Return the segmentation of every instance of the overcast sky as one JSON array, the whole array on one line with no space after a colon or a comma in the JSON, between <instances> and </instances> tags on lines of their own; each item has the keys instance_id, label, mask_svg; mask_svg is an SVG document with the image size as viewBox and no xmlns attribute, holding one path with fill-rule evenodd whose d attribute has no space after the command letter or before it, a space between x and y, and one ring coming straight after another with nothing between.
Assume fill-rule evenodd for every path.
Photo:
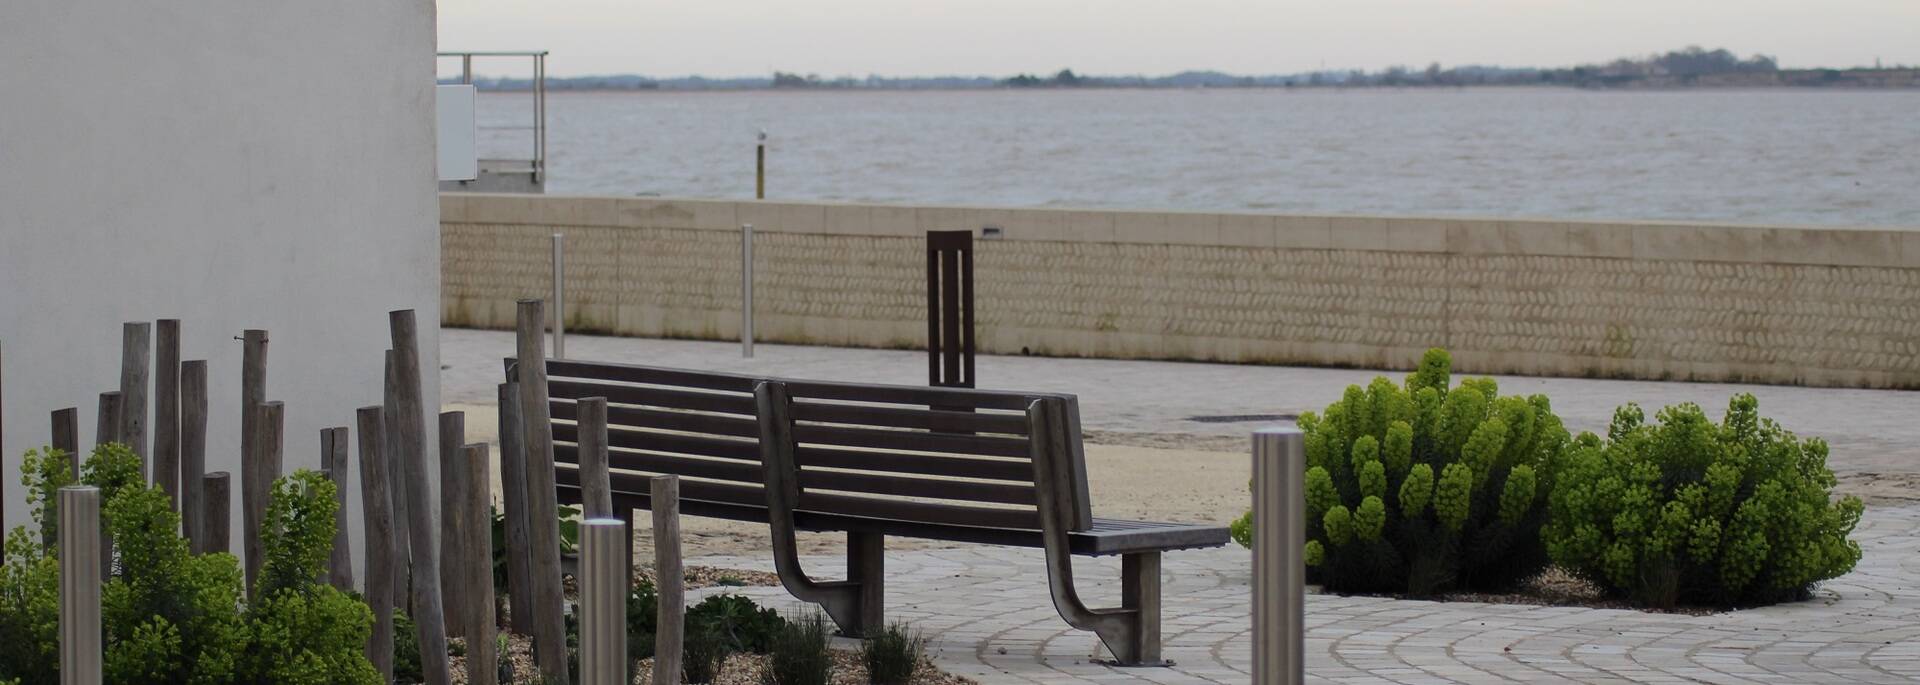
<instances>
[{"instance_id":1,"label":"overcast sky","mask_svg":"<svg viewBox=\"0 0 1920 685\"><path fill-rule=\"evenodd\" d=\"M1374 70L1398 64L1562 66L1654 53L1693 44L1775 56L1786 67L1920 63L1920 0L590 0L438 0L441 50L550 49L550 75L624 74L726 76L765 75L775 70L836 75L1006 75L1071 68L1083 73L1160 75L1190 69L1213 69L1240 74L1293 73L1321 68ZM477 65L482 74L512 74L504 65Z\"/></svg>"}]
</instances>

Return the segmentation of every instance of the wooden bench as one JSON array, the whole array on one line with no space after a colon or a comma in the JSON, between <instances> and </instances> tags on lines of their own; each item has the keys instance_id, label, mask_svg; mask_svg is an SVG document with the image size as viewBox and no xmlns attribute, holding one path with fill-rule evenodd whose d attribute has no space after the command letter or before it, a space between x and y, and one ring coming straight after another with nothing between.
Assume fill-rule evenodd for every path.
<instances>
[{"instance_id":1,"label":"wooden bench","mask_svg":"<svg viewBox=\"0 0 1920 685\"><path fill-rule=\"evenodd\" d=\"M1123 665L1159 664L1160 659L1160 553L1169 550L1223 546L1229 539L1226 527L1095 518L1091 511L1076 399L1071 395L790 380L734 374L570 360L546 361L559 499L579 502L577 399L607 399L607 439L614 506L631 520L632 510L648 508L651 475L680 475L683 513L769 524L781 583L797 598L820 605L847 636L867 636L883 627L885 535L1044 549L1054 606L1072 627L1095 632ZM1090 608L1081 600L1073 580L1073 555L1122 555L1122 607ZM816 581L800 567L796 531L846 532L849 578L837 581Z\"/></svg>"}]
</instances>

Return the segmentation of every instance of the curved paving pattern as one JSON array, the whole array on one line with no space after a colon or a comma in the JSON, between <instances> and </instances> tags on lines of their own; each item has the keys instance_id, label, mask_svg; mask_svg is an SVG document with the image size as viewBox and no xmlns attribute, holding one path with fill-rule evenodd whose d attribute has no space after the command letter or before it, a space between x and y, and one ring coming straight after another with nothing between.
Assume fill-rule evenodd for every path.
<instances>
[{"instance_id":1,"label":"curved paving pattern","mask_svg":"<svg viewBox=\"0 0 1920 685\"><path fill-rule=\"evenodd\" d=\"M1856 535L1866 553L1855 572L1822 585L1808 602L1703 616L1655 614L1636 611L1312 595L1308 602L1309 682L1362 684L1487 683L1920 683L1920 561L1920 506L1870 508ZM889 553L889 620L904 620L925 631L941 667L992 684L1245 683L1250 680L1249 555L1238 549L1172 553L1166 559L1165 652L1174 668L1113 668L1098 661L1107 656L1092 635L1068 629L1055 613L1046 592L1043 561L1037 550L972 546L952 549ZM1090 601L1117 602L1118 561L1080 559L1079 570ZM799 606L779 588L732 588L776 607ZM740 568L771 568L766 558L708 557L697 563ZM809 571L837 577L845 563L835 558L809 558Z\"/></svg>"}]
</instances>

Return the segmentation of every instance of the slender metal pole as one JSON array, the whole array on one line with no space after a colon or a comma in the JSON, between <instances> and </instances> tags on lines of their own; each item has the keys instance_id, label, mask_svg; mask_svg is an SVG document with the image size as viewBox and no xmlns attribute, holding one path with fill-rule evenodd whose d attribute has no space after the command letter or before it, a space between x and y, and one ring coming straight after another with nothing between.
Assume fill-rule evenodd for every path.
<instances>
[{"instance_id":1,"label":"slender metal pole","mask_svg":"<svg viewBox=\"0 0 1920 685\"><path fill-rule=\"evenodd\" d=\"M1253 433L1254 546L1253 599L1254 685L1299 685L1304 682L1304 509L1303 485L1305 468L1303 433L1296 428L1267 428Z\"/></svg>"},{"instance_id":2,"label":"slender metal pole","mask_svg":"<svg viewBox=\"0 0 1920 685\"><path fill-rule=\"evenodd\" d=\"M766 144L767 136L765 131L761 130L758 135L758 139L756 147L756 199L762 201L765 197L765 174Z\"/></svg>"},{"instance_id":3,"label":"slender metal pole","mask_svg":"<svg viewBox=\"0 0 1920 685\"><path fill-rule=\"evenodd\" d=\"M101 571L100 490L91 486L68 486L58 493L60 550L60 667L62 685L99 685L102 681L103 660L101 618L102 575Z\"/></svg>"},{"instance_id":4,"label":"slender metal pole","mask_svg":"<svg viewBox=\"0 0 1920 685\"><path fill-rule=\"evenodd\" d=\"M619 519L593 518L580 524L580 583L581 608L579 657L582 672L581 685L626 685L630 682L627 676L625 603L631 577L621 538L625 527Z\"/></svg>"},{"instance_id":5,"label":"slender metal pole","mask_svg":"<svg viewBox=\"0 0 1920 685\"><path fill-rule=\"evenodd\" d=\"M552 243L552 297L554 304L552 326L552 359L565 359L565 341L564 234L554 233L551 238Z\"/></svg>"},{"instance_id":6,"label":"slender metal pole","mask_svg":"<svg viewBox=\"0 0 1920 685\"><path fill-rule=\"evenodd\" d=\"M753 307L753 238L754 230L752 224L742 224L742 292L743 302L741 339L743 358L752 358L754 354Z\"/></svg>"},{"instance_id":7,"label":"slender metal pole","mask_svg":"<svg viewBox=\"0 0 1920 685\"><path fill-rule=\"evenodd\" d=\"M461 54L462 66L462 84L470 85L473 83L472 78L472 64L473 54Z\"/></svg>"}]
</instances>

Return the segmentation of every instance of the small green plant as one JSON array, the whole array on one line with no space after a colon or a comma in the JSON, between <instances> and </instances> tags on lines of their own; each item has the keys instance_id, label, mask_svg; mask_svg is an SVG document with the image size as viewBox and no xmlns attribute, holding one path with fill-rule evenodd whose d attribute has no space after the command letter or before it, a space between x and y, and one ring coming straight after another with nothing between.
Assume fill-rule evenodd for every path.
<instances>
[{"instance_id":1,"label":"small green plant","mask_svg":"<svg viewBox=\"0 0 1920 685\"><path fill-rule=\"evenodd\" d=\"M1828 445L1820 439L1801 440L1774 422L1758 416L1758 401L1750 394L1734 396L1722 422L1713 424L1697 404L1680 404L1660 411L1655 425L1646 425L1641 408L1630 404L1616 411L1606 440L1584 433L1569 452L1550 500L1550 517L1542 533L1548 551L1557 564L1643 606L1669 608L1683 603L1724 606L1764 604L1806 598L1814 583L1848 573L1862 555L1858 544L1848 539L1863 510L1859 498L1831 496L1836 480L1826 464Z\"/></svg>"},{"instance_id":2,"label":"small green plant","mask_svg":"<svg viewBox=\"0 0 1920 685\"><path fill-rule=\"evenodd\" d=\"M59 562L25 527L18 527L5 537L3 562L0 566L0 646L0 681L11 677L29 683L59 683Z\"/></svg>"},{"instance_id":3,"label":"small green plant","mask_svg":"<svg viewBox=\"0 0 1920 685\"><path fill-rule=\"evenodd\" d=\"M1402 386L1380 376L1367 387L1352 386L1322 414L1303 413L1297 422L1304 433L1307 544L1304 553L1309 580L1336 592L1401 592L1418 596L1455 588L1505 590L1540 571L1548 561L1537 531L1545 517L1545 496L1553 482L1553 469L1570 438L1544 395L1499 397L1492 378L1468 379L1450 386L1451 358L1444 350L1432 349ZM1235 538L1249 545L1252 529L1251 512L1231 527Z\"/></svg>"},{"instance_id":4,"label":"small green plant","mask_svg":"<svg viewBox=\"0 0 1920 685\"><path fill-rule=\"evenodd\" d=\"M716 676L721 665L729 654L727 639L709 626L694 627L690 626L684 637L683 648L683 674L687 683L698 685L712 682Z\"/></svg>"},{"instance_id":5,"label":"small green plant","mask_svg":"<svg viewBox=\"0 0 1920 685\"><path fill-rule=\"evenodd\" d=\"M788 623L777 611L759 606L750 599L741 595L720 594L709 596L687 611L686 620L688 635L699 629L710 629L718 636L729 653L736 652L767 653L775 640Z\"/></svg>"},{"instance_id":6,"label":"small green plant","mask_svg":"<svg viewBox=\"0 0 1920 685\"><path fill-rule=\"evenodd\" d=\"M61 450L48 447L35 450L30 449L23 455L21 467L21 482L27 492L27 504L40 535L40 543L43 550L51 550L58 540L58 516L56 495L60 488L74 483L72 456Z\"/></svg>"},{"instance_id":7,"label":"small green plant","mask_svg":"<svg viewBox=\"0 0 1920 685\"><path fill-rule=\"evenodd\" d=\"M627 631L627 651L630 661L634 662L653 657L655 653L655 642L657 630L658 603L656 590L652 582L642 579L636 582L627 599L626 615Z\"/></svg>"},{"instance_id":8,"label":"small green plant","mask_svg":"<svg viewBox=\"0 0 1920 685\"><path fill-rule=\"evenodd\" d=\"M925 638L916 631L912 631L904 624L894 623L862 645L860 656L867 670L871 685L907 685L916 671L924 654Z\"/></svg>"},{"instance_id":9,"label":"small green plant","mask_svg":"<svg viewBox=\"0 0 1920 685\"><path fill-rule=\"evenodd\" d=\"M416 626L404 610L396 609L393 614L394 630L394 680L398 683L419 683L424 682L422 659Z\"/></svg>"},{"instance_id":10,"label":"small green plant","mask_svg":"<svg viewBox=\"0 0 1920 685\"><path fill-rule=\"evenodd\" d=\"M509 583L507 562L509 550L506 541L506 527L504 513L497 507L490 507L491 514L492 564L496 594L504 594L509 589ZM581 509L562 505L557 508L559 520L559 541L563 555L576 553L577 547L579 520Z\"/></svg>"},{"instance_id":11,"label":"small green plant","mask_svg":"<svg viewBox=\"0 0 1920 685\"><path fill-rule=\"evenodd\" d=\"M763 685L828 685L831 679L832 663L829 645L829 630L824 616L816 611L784 624L773 636L768 652L769 658L762 679Z\"/></svg>"}]
</instances>

